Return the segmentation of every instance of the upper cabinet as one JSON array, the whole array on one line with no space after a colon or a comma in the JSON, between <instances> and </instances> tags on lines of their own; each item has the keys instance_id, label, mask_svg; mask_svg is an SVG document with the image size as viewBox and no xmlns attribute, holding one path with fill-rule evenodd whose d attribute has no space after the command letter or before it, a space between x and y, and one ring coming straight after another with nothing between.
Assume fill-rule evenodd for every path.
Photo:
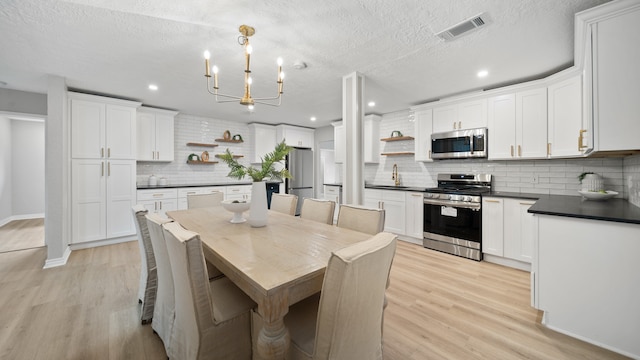
<instances>
[{"instance_id":1,"label":"upper cabinet","mask_svg":"<svg viewBox=\"0 0 640 360\"><path fill-rule=\"evenodd\" d=\"M128 159L132 160L136 158L136 109L141 103L72 92L68 93L70 105L71 133L71 150L72 158L81 159L100 159L104 158L119 159Z\"/></svg>"},{"instance_id":2,"label":"upper cabinet","mask_svg":"<svg viewBox=\"0 0 640 360\"><path fill-rule=\"evenodd\" d=\"M487 99L480 99L457 104L438 107L433 108L433 133L467 129L479 128L487 126Z\"/></svg>"},{"instance_id":3,"label":"upper cabinet","mask_svg":"<svg viewBox=\"0 0 640 360\"><path fill-rule=\"evenodd\" d=\"M584 132L583 106L582 99L582 75L577 75L551 85L548 88L548 141L547 150L550 158L565 157L583 156L585 149L580 147L580 139Z\"/></svg>"},{"instance_id":4,"label":"upper cabinet","mask_svg":"<svg viewBox=\"0 0 640 360\"><path fill-rule=\"evenodd\" d=\"M539 88L530 90L495 96L488 99L489 155L489 159L538 159L547 157L547 88Z\"/></svg>"},{"instance_id":5,"label":"upper cabinet","mask_svg":"<svg viewBox=\"0 0 640 360\"><path fill-rule=\"evenodd\" d=\"M177 114L177 112L147 107L142 107L138 109L137 118L137 160L142 161L174 161L174 119Z\"/></svg>"},{"instance_id":6,"label":"upper cabinet","mask_svg":"<svg viewBox=\"0 0 640 360\"><path fill-rule=\"evenodd\" d=\"M264 155L273 151L274 151L276 144L276 128L275 126L256 123L252 123L248 125L253 138L253 145L252 152L253 156L249 159L251 163L261 163Z\"/></svg>"},{"instance_id":7,"label":"upper cabinet","mask_svg":"<svg viewBox=\"0 0 640 360\"><path fill-rule=\"evenodd\" d=\"M287 145L304 148L308 148L313 149L314 143L314 129L293 126L287 125L277 125L276 128L277 134L276 132L277 141L280 142L284 139Z\"/></svg>"},{"instance_id":8,"label":"upper cabinet","mask_svg":"<svg viewBox=\"0 0 640 360\"><path fill-rule=\"evenodd\" d=\"M614 10L609 10L591 25L592 57L591 71L593 86L592 90L593 112L593 118L595 131L594 146L596 151L640 150L640 145L640 100L640 71L637 66L640 62L640 43L636 37L640 32L640 2L627 2L625 7L624 2L615 2L619 4L611 4Z\"/></svg>"},{"instance_id":9,"label":"upper cabinet","mask_svg":"<svg viewBox=\"0 0 640 360\"><path fill-rule=\"evenodd\" d=\"M431 157L431 138L433 123L433 109L422 109L420 110L415 110L414 113L415 154L415 160L427 162L433 161Z\"/></svg>"}]
</instances>

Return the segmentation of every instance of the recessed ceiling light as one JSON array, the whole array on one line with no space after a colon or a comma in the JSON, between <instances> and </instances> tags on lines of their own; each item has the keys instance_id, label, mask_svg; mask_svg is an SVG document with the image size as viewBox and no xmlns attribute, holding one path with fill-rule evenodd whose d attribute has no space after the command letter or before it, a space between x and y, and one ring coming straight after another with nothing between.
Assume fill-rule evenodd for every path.
<instances>
[{"instance_id":1,"label":"recessed ceiling light","mask_svg":"<svg viewBox=\"0 0 640 360\"><path fill-rule=\"evenodd\" d=\"M487 76L488 76L488 71L486 70L482 70L478 72L477 75L479 78L483 78Z\"/></svg>"},{"instance_id":2,"label":"recessed ceiling light","mask_svg":"<svg viewBox=\"0 0 640 360\"><path fill-rule=\"evenodd\" d=\"M370 107L374 107L376 105L374 101L370 101L369 103L368 101L368 106Z\"/></svg>"},{"instance_id":3,"label":"recessed ceiling light","mask_svg":"<svg viewBox=\"0 0 640 360\"><path fill-rule=\"evenodd\" d=\"M310 118L310 122L311 120L312 122L317 120L315 116L313 116Z\"/></svg>"},{"instance_id":4,"label":"recessed ceiling light","mask_svg":"<svg viewBox=\"0 0 640 360\"><path fill-rule=\"evenodd\" d=\"M151 84L148 86L149 90L156 91L158 90L158 86L154 84Z\"/></svg>"}]
</instances>

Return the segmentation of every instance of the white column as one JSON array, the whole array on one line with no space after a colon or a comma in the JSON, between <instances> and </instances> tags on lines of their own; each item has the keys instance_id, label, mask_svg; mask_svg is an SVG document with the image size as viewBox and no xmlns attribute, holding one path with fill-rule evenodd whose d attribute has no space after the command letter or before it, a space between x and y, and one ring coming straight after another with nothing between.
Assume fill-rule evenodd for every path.
<instances>
[{"instance_id":1,"label":"white column","mask_svg":"<svg viewBox=\"0 0 640 360\"><path fill-rule=\"evenodd\" d=\"M345 160L343 164L343 202L347 204L363 205L364 179L363 142L364 92L364 83L365 79L363 75L356 72L343 77L343 122L345 129L345 138L346 142L345 153Z\"/></svg>"}]
</instances>

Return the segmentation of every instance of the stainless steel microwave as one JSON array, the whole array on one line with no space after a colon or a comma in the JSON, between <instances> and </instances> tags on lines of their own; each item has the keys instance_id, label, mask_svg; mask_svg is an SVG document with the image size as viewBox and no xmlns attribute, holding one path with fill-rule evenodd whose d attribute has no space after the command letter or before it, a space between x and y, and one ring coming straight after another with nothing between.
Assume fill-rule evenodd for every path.
<instances>
[{"instance_id":1,"label":"stainless steel microwave","mask_svg":"<svg viewBox=\"0 0 640 360\"><path fill-rule=\"evenodd\" d=\"M487 158L487 128L477 128L475 129L462 130L440 133L435 133L431 135L432 144L431 142L432 159L451 159L474 158Z\"/></svg>"}]
</instances>

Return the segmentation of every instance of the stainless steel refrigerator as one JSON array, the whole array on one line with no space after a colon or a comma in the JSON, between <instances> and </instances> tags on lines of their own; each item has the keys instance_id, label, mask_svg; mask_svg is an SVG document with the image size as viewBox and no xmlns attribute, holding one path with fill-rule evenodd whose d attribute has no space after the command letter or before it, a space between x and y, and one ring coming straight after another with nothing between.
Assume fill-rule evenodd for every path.
<instances>
[{"instance_id":1,"label":"stainless steel refrigerator","mask_svg":"<svg viewBox=\"0 0 640 360\"><path fill-rule=\"evenodd\" d=\"M304 198L313 198L314 194L313 187L313 173L314 169L313 162L313 151L310 149L298 148L294 148L287 157L286 164L287 168L292 175L292 179L286 179L285 185L286 187L286 192L298 196L298 202L296 211L296 215L299 215Z\"/></svg>"}]
</instances>

